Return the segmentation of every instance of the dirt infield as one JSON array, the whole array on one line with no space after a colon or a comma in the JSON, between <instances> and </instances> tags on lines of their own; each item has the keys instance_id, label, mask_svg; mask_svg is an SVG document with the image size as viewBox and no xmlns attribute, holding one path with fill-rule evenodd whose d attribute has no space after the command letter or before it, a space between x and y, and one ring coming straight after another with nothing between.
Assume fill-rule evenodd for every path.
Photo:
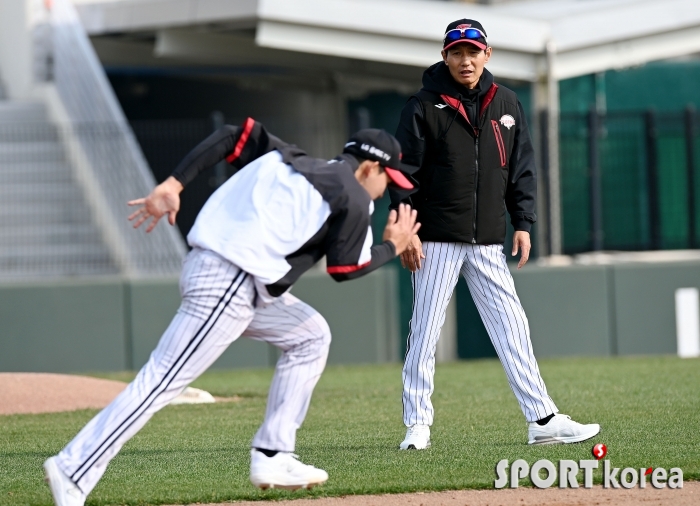
<instances>
[{"instance_id":1,"label":"dirt infield","mask_svg":"<svg viewBox=\"0 0 700 506\"><path fill-rule=\"evenodd\" d=\"M43 373L0 373L0 415L49 413L94 408L98 409L104 407L116 397L127 385L123 382L80 376Z\"/></svg>"},{"instance_id":2,"label":"dirt infield","mask_svg":"<svg viewBox=\"0 0 700 506\"><path fill-rule=\"evenodd\" d=\"M645 489L604 489L598 486L591 489L562 489L554 488L543 490L527 488L496 490L472 490L369 496L350 496L330 498L288 500L275 502L275 506L463 506L490 506L505 505L532 506L538 505L547 506L612 505L628 506L637 505L651 506L660 505L687 506L700 504L700 482L686 482L683 489L654 489L649 483ZM47 413L104 407L125 388L126 384L121 382L81 376L39 373L0 373L0 415ZM239 506L261 506L261 501L227 503ZM235 401L239 398L223 399L216 401ZM219 504L206 506L227 506Z\"/></svg>"},{"instance_id":3,"label":"dirt infield","mask_svg":"<svg viewBox=\"0 0 700 506\"><path fill-rule=\"evenodd\" d=\"M276 506L498 506L576 506L603 505L628 506L640 505L647 506L667 505L688 506L700 504L700 482L686 482L683 489L655 489L648 484L646 489L604 489L599 486L589 489L562 489L554 488L541 490L529 488L494 490L472 490L369 496L350 496L331 498L288 500L272 503ZM259 502L237 502L228 504L238 506L261 506ZM200 506L227 506L220 504Z\"/></svg>"}]
</instances>

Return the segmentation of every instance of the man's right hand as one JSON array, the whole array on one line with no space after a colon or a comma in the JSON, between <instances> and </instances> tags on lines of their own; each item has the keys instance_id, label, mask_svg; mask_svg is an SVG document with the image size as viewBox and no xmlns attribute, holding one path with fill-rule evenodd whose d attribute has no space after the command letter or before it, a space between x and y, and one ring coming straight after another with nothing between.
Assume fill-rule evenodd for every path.
<instances>
[{"instance_id":1,"label":"man's right hand","mask_svg":"<svg viewBox=\"0 0 700 506\"><path fill-rule=\"evenodd\" d=\"M162 217L167 213L169 224L174 225L180 206L180 200L179 195L184 188L178 180L171 176L153 190L147 197L134 200L128 202L128 206L142 206L128 217L129 221L136 220L132 227L137 228L150 218L153 218L146 230L147 233L152 231Z\"/></svg>"},{"instance_id":2,"label":"man's right hand","mask_svg":"<svg viewBox=\"0 0 700 506\"><path fill-rule=\"evenodd\" d=\"M420 223L416 223L417 215L417 211L411 209L410 205L404 204L400 204L397 210L391 210L383 236L384 241L390 241L394 244L397 255L401 255L407 248L420 227Z\"/></svg>"},{"instance_id":3,"label":"man's right hand","mask_svg":"<svg viewBox=\"0 0 700 506\"><path fill-rule=\"evenodd\" d=\"M406 250L400 256L402 267L408 268L412 273L421 268L421 259L425 259L425 255L422 249L422 243L419 237L416 234L412 239Z\"/></svg>"}]
</instances>

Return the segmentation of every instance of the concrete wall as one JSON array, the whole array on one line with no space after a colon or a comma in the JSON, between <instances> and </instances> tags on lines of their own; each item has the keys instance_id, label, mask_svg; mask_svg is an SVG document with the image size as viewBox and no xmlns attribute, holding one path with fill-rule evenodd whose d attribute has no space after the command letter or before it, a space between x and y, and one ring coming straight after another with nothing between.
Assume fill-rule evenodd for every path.
<instances>
[{"instance_id":1,"label":"concrete wall","mask_svg":"<svg viewBox=\"0 0 700 506\"><path fill-rule=\"evenodd\" d=\"M143 365L179 306L178 282L174 279L128 281L113 279L0 285L0 371L28 371L69 372L136 369ZM660 264L629 264L610 266L531 267L514 273L515 284L529 319L535 352L538 357L581 355L595 356L676 353L676 339L674 293L677 288L700 287L700 261ZM308 272L294 287L293 293L314 307L326 317L334 335L328 363L368 363L400 360L399 324L397 271L387 267L355 281L339 284L321 271ZM475 310L471 310L467 289L457 293L457 319L460 357L488 356L488 338ZM278 357L277 351L265 344L241 338L231 346L213 366L219 368L271 366Z\"/></svg>"},{"instance_id":2,"label":"concrete wall","mask_svg":"<svg viewBox=\"0 0 700 506\"><path fill-rule=\"evenodd\" d=\"M82 371L138 369L145 363L180 304L178 279L161 279L126 281L120 278L98 280L68 281L8 285L0 286L0 371L78 372ZM398 359L398 316L395 271L389 269L375 272L353 282L338 284L323 272L315 271L307 273L294 287L293 293L312 305L326 317L333 333L329 363L361 363L394 361ZM278 351L266 344L243 338L232 344L212 367L218 368L273 366L278 356Z\"/></svg>"},{"instance_id":3,"label":"concrete wall","mask_svg":"<svg viewBox=\"0 0 700 506\"><path fill-rule=\"evenodd\" d=\"M535 354L539 357L580 355L599 356L647 354L673 354L677 353L674 294L676 289L687 287L700 288L700 262L670 262L653 264L635 263L600 266L530 267L513 272L516 289L528 317ZM465 358L496 355L470 298L465 285L458 290L459 313L458 324L459 356Z\"/></svg>"},{"instance_id":4,"label":"concrete wall","mask_svg":"<svg viewBox=\"0 0 700 506\"><path fill-rule=\"evenodd\" d=\"M615 322L614 349L619 355L638 354L677 353L674 293L676 289L687 287L700 288L700 263L680 262L676 264L630 265L617 266L614 270L614 296Z\"/></svg>"},{"instance_id":5,"label":"concrete wall","mask_svg":"<svg viewBox=\"0 0 700 506\"><path fill-rule=\"evenodd\" d=\"M517 291L529 320L533 346L536 356L595 355L610 355L614 350L613 344L614 339L612 295L610 291L612 268L599 266L572 266L565 268L544 268L532 267L513 273Z\"/></svg>"},{"instance_id":6,"label":"concrete wall","mask_svg":"<svg viewBox=\"0 0 700 506\"><path fill-rule=\"evenodd\" d=\"M332 332L333 338L329 355L329 363L352 363L396 361L399 357L399 331L397 282L395 269L381 269L371 274L350 282L337 283L324 272L307 273L292 289L292 293L308 303L322 314L328 322Z\"/></svg>"},{"instance_id":7,"label":"concrete wall","mask_svg":"<svg viewBox=\"0 0 700 506\"><path fill-rule=\"evenodd\" d=\"M14 285L6 285L0 288L0 371L46 371L124 370L127 353L127 346L124 314L125 288L120 279L108 280Z\"/></svg>"}]
</instances>

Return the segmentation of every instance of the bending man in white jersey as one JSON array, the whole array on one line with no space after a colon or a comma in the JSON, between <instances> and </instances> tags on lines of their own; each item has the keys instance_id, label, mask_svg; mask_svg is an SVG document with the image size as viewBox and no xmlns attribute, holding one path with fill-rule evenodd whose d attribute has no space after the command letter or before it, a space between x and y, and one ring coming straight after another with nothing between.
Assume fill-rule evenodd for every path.
<instances>
[{"instance_id":1,"label":"bending man in white jersey","mask_svg":"<svg viewBox=\"0 0 700 506\"><path fill-rule=\"evenodd\" d=\"M307 488L327 481L327 472L299 462L293 455L296 431L305 418L312 392L324 368L331 339L329 327L318 312L288 292L294 282L325 254L328 272L338 281L353 279L373 271L402 252L418 229L415 213L406 205L391 213L383 235L384 242L373 246L370 219L374 200L382 196L389 182L407 190L413 185L399 170L400 146L395 138L381 130L361 130L346 144L344 152L332 161L318 160L268 134L262 126L249 118L242 127L225 126L197 146L165 181L147 197L129 203L141 207L130 216L137 228L151 218L146 230L151 231L165 214L173 226L179 207L179 192L199 173L224 159L239 170L208 199L187 238L192 250L185 260L181 277L181 306L150 358L127 389L93 419L58 455L50 458L43 464L56 506L81 506L102 476L109 462L149 419L210 366L239 336L267 342L283 350L271 385L264 422L253 439L251 454L251 482L260 488Z\"/></svg>"}]
</instances>

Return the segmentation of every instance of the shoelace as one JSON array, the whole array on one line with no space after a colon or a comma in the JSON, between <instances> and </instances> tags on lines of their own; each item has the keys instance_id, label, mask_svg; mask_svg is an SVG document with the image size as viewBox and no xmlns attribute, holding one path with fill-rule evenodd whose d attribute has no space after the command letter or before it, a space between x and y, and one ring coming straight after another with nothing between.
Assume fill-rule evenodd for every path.
<instances>
[{"instance_id":1,"label":"shoelace","mask_svg":"<svg viewBox=\"0 0 700 506\"><path fill-rule=\"evenodd\" d=\"M291 453L285 453L292 459L287 463L288 471L291 472L294 468L301 469L309 469L314 467L304 463L299 460L301 458L297 454Z\"/></svg>"},{"instance_id":2,"label":"shoelace","mask_svg":"<svg viewBox=\"0 0 700 506\"><path fill-rule=\"evenodd\" d=\"M410 437L416 435L421 434L425 432L425 427L416 425L410 427L408 432L408 436Z\"/></svg>"}]
</instances>

